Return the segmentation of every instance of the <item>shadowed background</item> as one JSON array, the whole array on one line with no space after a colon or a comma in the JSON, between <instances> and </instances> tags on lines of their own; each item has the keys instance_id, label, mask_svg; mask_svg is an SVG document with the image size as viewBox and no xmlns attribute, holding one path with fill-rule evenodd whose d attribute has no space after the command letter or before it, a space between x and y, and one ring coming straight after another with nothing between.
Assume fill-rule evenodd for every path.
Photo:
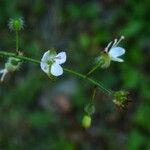
<instances>
[{"instance_id":1,"label":"shadowed background","mask_svg":"<svg viewBox=\"0 0 150 150\"><path fill-rule=\"evenodd\" d=\"M71 75L65 73L54 83L50 81L46 74L43 73L37 64L28 63L24 63L19 71L7 76L4 83L0 84L0 149L5 150L31 150L111 150L121 149L126 150L146 150L150 149L149 137L150 127L150 121L149 116L150 110L149 106L150 92L150 81L149 74L150 66L149 62L150 54L150 36L149 8L150 2L146 0L141 1L137 0L103 0L99 1L81 0L72 1L64 0L31 0L22 1L16 0L0 0L0 50L15 52L15 37L14 33L9 31L7 25L10 18L23 16L25 23L24 29L20 35L20 48L26 56L30 56L40 60L44 52L54 47L59 51L64 50L67 52L67 62L63 65L85 73L93 66L95 57L97 57L106 45L113 39L123 35L127 38L121 44L126 50L124 57L125 63L112 63L110 68L105 70L99 69L91 76L100 82L102 82L105 86L114 90L124 89L129 90L132 102L126 111L118 110L112 102L111 98L100 91L97 91L95 101L96 111L92 118L92 128L84 130L81 125L81 121L84 114L84 107L91 99L94 87L82 80L80 80ZM3 68L6 59L0 58L0 68Z\"/></svg>"}]
</instances>

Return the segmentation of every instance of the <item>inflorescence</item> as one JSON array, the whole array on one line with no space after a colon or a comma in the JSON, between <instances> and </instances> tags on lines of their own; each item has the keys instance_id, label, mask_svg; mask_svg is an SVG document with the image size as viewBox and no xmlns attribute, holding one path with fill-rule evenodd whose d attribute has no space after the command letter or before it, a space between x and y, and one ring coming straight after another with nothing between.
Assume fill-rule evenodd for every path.
<instances>
[{"instance_id":1,"label":"inflorescence","mask_svg":"<svg viewBox=\"0 0 150 150\"><path fill-rule=\"evenodd\" d=\"M3 56L7 56L8 58L3 69L0 70L1 77L0 81L3 82L6 75L10 72L14 72L18 70L19 70L21 63L22 65L22 60L24 60L40 64L41 69L51 78L49 79L53 79L53 77L57 77L62 75L64 71L65 71L86 80L91 83L96 87L93 92L92 101L87 104L85 108L85 115L84 115L82 120L82 124L84 128L88 128L91 126L92 120L92 115L94 114L95 110L94 101L97 87L101 89L108 94L112 96L112 102L119 107L124 108L125 108L128 102L129 102L128 97L129 92L121 90L114 92L106 88L100 83L89 77L92 73L93 73L99 68L106 68L110 67L112 61L120 62L124 62L124 60L119 57L125 54L125 49L117 45L124 39L124 36L121 36L120 39L116 39L108 44L104 50L100 54L97 58L97 60L95 66L85 75L70 69L64 68L61 65L65 63L67 58L67 55L65 51L63 51L57 54L56 50L55 49L51 49L45 52L42 57L41 61L27 57L23 56L23 54L19 49L19 37L18 32L22 29L24 28L24 22L22 18L18 18L16 19L10 19L8 26L11 31L15 31L16 35L16 52L12 53L0 51L0 55Z\"/></svg>"}]
</instances>

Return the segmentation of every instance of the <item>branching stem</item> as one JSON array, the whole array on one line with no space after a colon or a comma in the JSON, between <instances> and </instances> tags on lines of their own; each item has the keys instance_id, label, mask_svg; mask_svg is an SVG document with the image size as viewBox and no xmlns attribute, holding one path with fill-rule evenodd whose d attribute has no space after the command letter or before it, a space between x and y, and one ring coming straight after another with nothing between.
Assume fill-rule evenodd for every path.
<instances>
[{"instance_id":1,"label":"branching stem","mask_svg":"<svg viewBox=\"0 0 150 150\"><path fill-rule=\"evenodd\" d=\"M73 70L66 68L64 68L64 72L65 71L69 73L79 77L79 78L87 80L89 82L100 89L107 94L110 95L112 94L111 90L110 90L106 88L100 83L91 78L90 78L83 74ZM11 57L19 58L20 59L25 61L34 63L39 64L40 64L40 61L38 60L23 56L17 55L14 53L7 52L1 51L0 52L0 56Z\"/></svg>"},{"instance_id":2,"label":"branching stem","mask_svg":"<svg viewBox=\"0 0 150 150\"><path fill-rule=\"evenodd\" d=\"M92 68L87 74L86 77L87 75L87 77L93 73L95 72L93 71L95 71L104 63L102 62L99 63Z\"/></svg>"}]
</instances>

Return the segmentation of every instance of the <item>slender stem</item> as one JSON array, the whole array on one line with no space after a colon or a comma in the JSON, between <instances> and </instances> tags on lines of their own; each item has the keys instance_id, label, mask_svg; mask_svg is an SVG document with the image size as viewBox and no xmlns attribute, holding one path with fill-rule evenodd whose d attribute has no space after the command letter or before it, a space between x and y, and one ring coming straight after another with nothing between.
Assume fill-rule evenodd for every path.
<instances>
[{"instance_id":1,"label":"slender stem","mask_svg":"<svg viewBox=\"0 0 150 150\"><path fill-rule=\"evenodd\" d=\"M78 76L79 78L87 80L89 82L94 85L98 87L102 90L104 91L102 92L108 93L106 94L110 95L112 94L111 90L110 90L106 88L100 83L99 83L93 79L88 77L87 76L73 70L66 68L64 68L64 72L65 71L71 74ZM33 59L28 57L16 55L15 53L6 52L2 51L0 51L0 56L4 56L11 57L9 56L13 57L18 58L22 60L35 63L39 64L40 62L39 60Z\"/></svg>"},{"instance_id":2,"label":"slender stem","mask_svg":"<svg viewBox=\"0 0 150 150\"><path fill-rule=\"evenodd\" d=\"M80 73L72 70L70 69L64 68L64 70L79 77L83 79L85 79L89 82L98 87L106 93L110 95L112 94L111 90L110 90L106 88L100 83L99 83L93 79L88 77L87 76Z\"/></svg>"},{"instance_id":3,"label":"slender stem","mask_svg":"<svg viewBox=\"0 0 150 150\"><path fill-rule=\"evenodd\" d=\"M95 87L93 92L92 99L92 103L94 101L96 93L96 89Z\"/></svg>"},{"instance_id":4,"label":"slender stem","mask_svg":"<svg viewBox=\"0 0 150 150\"><path fill-rule=\"evenodd\" d=\"M21 59L22 60L35 63L40 63L40 61L38 60L27 57L19 55L17 55L14 53L7 52L1 51L0 50L0 54L1 56L5 56L9 57L10 56Z\"/></svg>"},{"instance_id":5,"label":"slender stem","mask_svg":"<svg viewBox=\"0 0 150 150\"><path fill-rule=\"evenodd\" d=\"M90 75L100 67L103 63L101 60L97 65L96 65L88 72L86 76L89 76Z\"/></svg>"},{"instance_id":6,"label":"slender stem","mask_svg":"<svg viewBox=\"0 0 150 150\"><path fill-rule=\"evenodd\" d=\"M16 31L16 51L18 54L19 50L19 34L17 30Z\"/></svg>"}]
</instances>

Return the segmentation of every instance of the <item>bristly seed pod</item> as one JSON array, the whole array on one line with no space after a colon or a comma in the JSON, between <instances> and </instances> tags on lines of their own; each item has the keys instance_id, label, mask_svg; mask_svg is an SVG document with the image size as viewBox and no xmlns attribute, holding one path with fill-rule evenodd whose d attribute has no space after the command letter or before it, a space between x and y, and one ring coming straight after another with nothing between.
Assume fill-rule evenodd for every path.
<instances>
[{"instance_id":1,"label":"bristly seed pod","mask_svg":"<svg viewBox=\"0 0 150 150\"><path fill-rule=\"evenodd\" d=\"M121 107L121 108L125 109L127 105L130 101L128 98L129 92L120 90L121 91L114 92L113 97L113 101L116 105L117 106Z\"/></svg>"},{"instance_id":2,"label":"bristly seed pod","mask_svg":"<svg viewBox=\"0 0 150 150\"><path fill-rule=\"evenodd\" d=\"M10 19L9 23L8 24L10 30L13 31L11 30L15 31L19 31L24 28L24 22L22 18L17 18L19 19Z\"/></svg>"}]
</instances>

